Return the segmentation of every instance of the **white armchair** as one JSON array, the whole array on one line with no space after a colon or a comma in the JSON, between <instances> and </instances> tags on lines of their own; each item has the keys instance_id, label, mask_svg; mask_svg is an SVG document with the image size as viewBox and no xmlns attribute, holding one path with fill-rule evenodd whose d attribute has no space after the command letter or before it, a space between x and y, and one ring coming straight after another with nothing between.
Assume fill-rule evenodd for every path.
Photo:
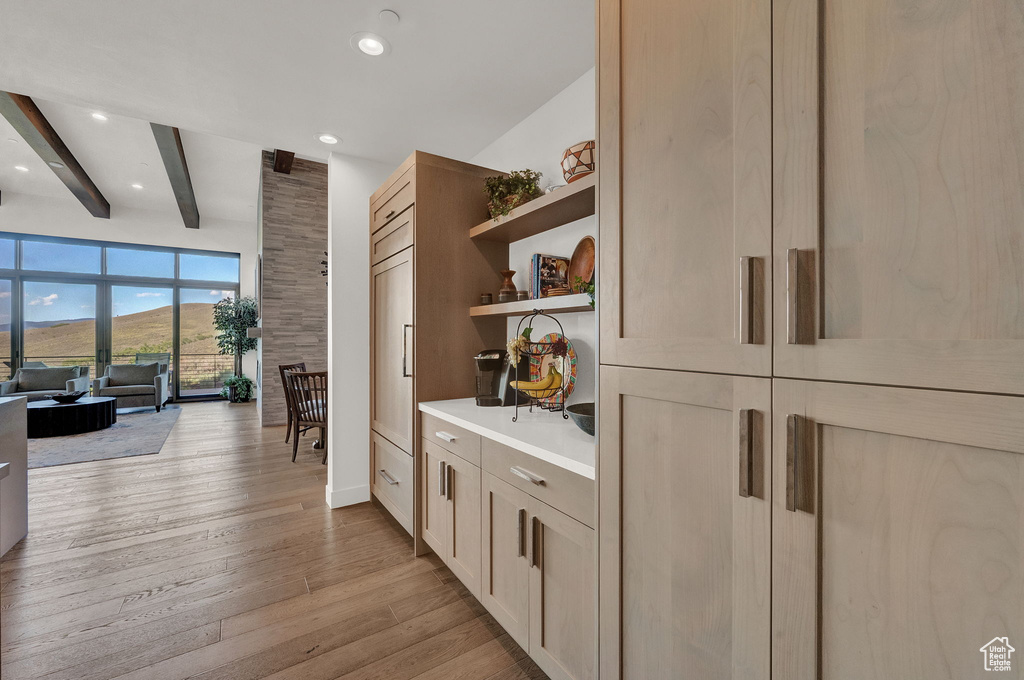
<instances>
[{"instance_id":1,"label":"white armchair","mask_svg":"<svg viewBox=\"0 0 1024 680\"><path fill-rule=\"evenodd\" d=\"M159 363L147 364L116 364L107 366L103 376L93 381L93 397L116 397L118 408L126 408L146 406L154 406L158 413L169 398L169 377L166 365Z\"/></svg>"}]
</instances>

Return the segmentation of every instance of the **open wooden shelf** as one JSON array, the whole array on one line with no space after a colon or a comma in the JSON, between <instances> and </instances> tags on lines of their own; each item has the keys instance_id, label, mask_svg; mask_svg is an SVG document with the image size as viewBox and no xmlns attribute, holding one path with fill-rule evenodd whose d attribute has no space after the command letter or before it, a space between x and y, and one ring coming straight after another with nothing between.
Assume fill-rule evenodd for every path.
<instances>
[{"instance_id":1,"label":"open wooden shelf","mask_svg":"<svg viewBox=\"0 0 1024 680\"><path fill-rule=\"evenodd\" d=\"M548 313L593 312L594 308L590 306L590 298L586 293L571 295L477 306L470 307L470 316L474 317L481 316L524 316L532 313L536 308Z\"/></svg>"},{"instance_id":2,"label":"open wooden shelf","mask_svg":"<svg viewBox=\"0 0 1024 680\"><path fill-rule=\"evenodd\" d=\"M597 173L592 173L569 185L533 200L513 210L509 215L486 221L470 230L470 238L508 243L515 242L595 214L595 205Z\"/></svg>"}]
</instances>

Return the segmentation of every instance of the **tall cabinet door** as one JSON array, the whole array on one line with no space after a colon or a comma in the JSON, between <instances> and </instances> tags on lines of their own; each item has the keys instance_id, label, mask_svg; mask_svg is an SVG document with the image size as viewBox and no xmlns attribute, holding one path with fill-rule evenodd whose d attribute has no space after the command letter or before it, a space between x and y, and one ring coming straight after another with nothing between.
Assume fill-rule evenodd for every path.
<instances>
[{"instance_id":1,"label":"tall cabinet door","mask_svg":"<svg viewBox=\"0 0 1024 680\"><path fill-rule=\"evenodd\" d=\"M413 336L413 247L404 251L371 268L371 325L372 329L371 352L371 423L374 430L408 453L412 453L413 425L413 380L412 376Z\"/></svg>"},{"instance_id":2,"label":"tall cabinet door","mask_svg":"<svg viewBox=\"0 0 1024 680\"><path fill-rule=\"evenodd\" d=\"M485 472L481 478L482 574L480 601L511 637L524 649L529 649L530 565L528 559L530 555L527 545L527 527L531 498L525 493Z\"/></svg>"},{"instance_id":3,"label":"tall cabinet door","mask_svg":"<svg viewBox=\"0 0 1024 680\"><path fill-rule=\"evenodd\" d=\"M1024 398L806 381L775 380L774 433L772 677L793 680L888 678L931 680L987 677L981 649L999 636L1019 648L1024 636L1024 561L1020 552L1024 528Z\"/></svg>"},{"instance_id":4,"label":"tall cabinet door","mask_svg":"<svg viewBox=\"0 0 1024 680\"><path fill-rule=\"evenodd\" d=\"M774 123L775 374L789 377L1024 394L1024 144L1024 99L1021 95L1024 16L1019 0L937 0L921 5L894 0L833 1L775 0Z\"/></svg>"},{"instance_id":5,"label":"tall cabinet door","mask_svg":"<svg viewBox=\"0 0 1024 680\"><path fill-rule=\"evenodd\" d=\"M616 274L600 279L601 363L607 364L770 376L771 360L769 333L771 248L771 0L630 0L599 0L599 87L601 271Z\"/></svg>"},{"instance_id":6,"label":"tall cabinet door","mask_svg":"<svg viewBox=\"0 0 1024 680\"><path fill-rule=\"evenodd\" d=\"M453 454L447 456L447 478L446 489L448 502L447 525L447 547L446 564L475 597L480 597L481 567L481 469Z\"/></svg>"},{"instance_id":7,"label":"tall cabinet door","mask_svg":"<svg viewBox=\"0 0 1024 680\"><path fill-rule=\"evenodd\" d=\"M771 380L765 379L602 366L599 465L599 507L600 677L604 680L699 678L765 680L769 677L771 497L768 436L771 420Z\"/></svg>"},{"instance_id":8,"label":"tall cabinet door","mask_svg":"<svg viewBox=\"0 0 1024 680\"><path fill-rule=\"evenodd\" d=\"M534 500L531 505L531 531L532 549L530 579L530 655L552 680L593 680L596 676L595 575L595 531L542 502Z\"/></svg>"}]
</instances>

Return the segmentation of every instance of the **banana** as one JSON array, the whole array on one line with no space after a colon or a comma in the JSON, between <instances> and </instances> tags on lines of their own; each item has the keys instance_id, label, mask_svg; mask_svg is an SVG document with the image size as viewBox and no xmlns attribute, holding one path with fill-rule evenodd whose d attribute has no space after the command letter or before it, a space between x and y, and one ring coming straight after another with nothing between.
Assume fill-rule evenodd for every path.
<instances>
[{"instance_id":1,"label":"banana","mask_svg":"<svg viewBox=\"0 0 1024 680\"><path fill-rule=\"evenodd\" d=\"M548 375L544 378L536 381L512 381L511 385L513 388L524 392L535 398L541 399L550 397L555 395L562 385L562 377L553 364L549 369Z\"/></svg>"}]
</instances>

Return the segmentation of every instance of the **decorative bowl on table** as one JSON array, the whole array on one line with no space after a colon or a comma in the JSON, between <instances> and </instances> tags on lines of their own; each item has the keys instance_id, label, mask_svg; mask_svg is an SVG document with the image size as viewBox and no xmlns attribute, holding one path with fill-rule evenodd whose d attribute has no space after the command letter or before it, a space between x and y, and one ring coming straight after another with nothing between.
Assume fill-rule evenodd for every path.
<instances>
[{"instance_id":1,"label":"decorative bowl on table","mask_svg":"<svg viewBox=\"0 0 1024 680\"><path fill-rule=\"evenodd\" d=\"M579 403L568 406L566 410L573 421L582 431L591 436L595 436L595 404L592 402Z\"/></svg>"},{"instance_id":2,"label":"decorative bowl on table","mask_svg":"<svg viewBox=\"0 0 1024 680\"><path fill-rule=\"evenodd\" d=\"M88 394L86 391L75 391L69 392L54 394L51 398L61 404L69 404L75 402Z\"/></svg>"}]
</instances>

